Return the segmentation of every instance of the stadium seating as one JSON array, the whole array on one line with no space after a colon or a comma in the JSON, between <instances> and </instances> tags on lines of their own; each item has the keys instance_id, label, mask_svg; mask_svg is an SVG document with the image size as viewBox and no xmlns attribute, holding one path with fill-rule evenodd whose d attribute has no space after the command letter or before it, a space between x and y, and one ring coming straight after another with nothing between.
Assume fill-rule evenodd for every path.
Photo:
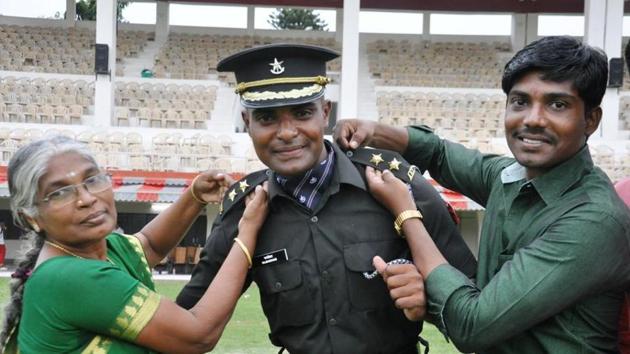
<instances>
[{"instance_id":1,"label":"stadium seating","mask_svg":"<svg viewBox=\"0 0 630 354\"><path fill-rule=\"evenodd\" d=\"M497 42L493 43L480 42L476 43L450 42L437 42L423 41L413 42L406 40L397 41L393 40L379 40L368 43L367 54L369 61L370 71L377 85L390 86L452 87L497 88L503 67L512 54L509 44Z\"/></svg>"},{"instance_id":2,"label":"stadium seating","mask_svg":"<svg viewBox=\"0 0 630 354\"><path fill-rule=\"evenodd\" d=\"M0 70L76 74L91 75L94 71L94 56L93 45L96 31L90 29L75 27L70 28L62 27L45 27L6 25L0 25ZM150 32L136 31L118 31L117 44L117 61L121 62L117 69L117 74L122 74L124 57L135 57L144 47L149 39L154 35Z\"/></svg>"},{"instance_id":3,"label":"stadium seating","mask_svg":"<svg viewBox=\"0 0 630 354\"><path fill-rule=\"evenodd\" d=\"M113 125L164 128L206 129L206 120L210 119L210 112L214 108L217 86L167 84L169 85L145 83L141 85L136 82L117 82L115 97L116 109Z\"/></svg>"},{"instance_id":4,"label":"stadium seating","mask_svg":"<svg viewBox=\"0 0 630 354\"><path fill-rule=\"evenodd\" d=\"M0 78L0 105L1 121L9 122L36 123L81 124L83 115L93 103L94 91L93 84L88 83L84 80L74 80L66 79L62 80L52 79L46 80L39 78L32 79L24 77L5 76Z\"/></svg>"},{"instance_id":5,"label":"stadium seating","mask_svg":"<svg viewBox=\"0 0 630 354\"><path fill-rule=\"evenodd\" d=\"M204 35L180 33L171 33L166 43L155 57L153 71L159 78L186 79L207 79L212 75L217 75L216 67L219 60L243 49L259 45L275 43L297 43L310 44L328 47L340 51L340 45L332 38L325 39L319 38L309 38L297 40L293 38L285 38L249 36ZM332 71L340 71L340 58L330 62L328 69ZM233 74L222 74L217 77L225 82L234 85Z\"/></svg>"}]
</instances>

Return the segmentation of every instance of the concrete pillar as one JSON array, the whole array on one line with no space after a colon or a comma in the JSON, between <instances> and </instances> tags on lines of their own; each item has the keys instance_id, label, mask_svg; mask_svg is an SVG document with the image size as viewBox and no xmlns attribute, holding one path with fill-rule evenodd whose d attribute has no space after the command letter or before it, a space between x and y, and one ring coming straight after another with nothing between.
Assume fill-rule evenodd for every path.
<instances>
[{"instance_id":1,"label":"concrete pillar","mask_svg":"<svg viewBox=\"0 0 630 354\"><path fill-rule=\"evenodd\" d=\"M357 117L358 113L358 77L359 55L359 35L358 26L359 22L360 0L344 0L343 19L342 63L341 78L340 107L338 119L351 118Z\"/></svg>"},{"instance_id":2,"label":"concrete pillar","mask_svg":"<svg viewBox=\"0 0 630 354\"><path fill-rule=\"evenodd\" d=\"M527 44L537 39L538 37L538 15L536 14L527 14L526 17L526 33L525 44Z\"/></svg>"},{"instance_id":3,"label":"concrete pillar","mask_svg":"<svg viewBox=\"0 0 630 354\"><path fill-rule=\"evenodd\" d=\"M517 51L521 49L526 45L527 29L527 14L512 14L511 33L511 45L513 50Z\"/></svg>"},{"instance_id":4,"label":"concrete pillar","mask_svg":"<svg viewBox=\"0 0 630 354\"><path fill-rule=\"evenodd\" d=\"M586 0L585 5L585 24L584 41L589 45L603 49L606 53L609 59L622 57L621 48L623 20L623 14L624 0ZM601 105L603 112L603 116L598 131L594 133L594 137L598 137L607 140L612 140L617 139L618 132L619 108L619 88L607 88L606 92Z\"/></svg>"},{"instance_id":5,"label":"concrete pillar","mask_svg":"<svg viewBox=\"0 0 630 354\"><path fill-rule=\"evenodd\" d=\"M344 24L343 17L343 9L339 8L337 9L336 10L336 29L335 38L337 42L341 42L343 38L343 22Z\"/></svg>"},{"instance_id":6,"label":"concrete pillar","mask_svg":"<svg viewBox=\"0 0 630 354\"><path fill-rule=\"evenodd\" d=\"M116 32L117 18L116 14L117 8L117 0L97 0L96 37L96 44L107 44L109 48L109 57L108 62L110 74L96 74L95 89L95 97L94 128L100 128L110 126L112 121L114 110L114 95L115 83L116 61Z\"/></svg>"},{"instance_id":7,"label":"concrete pillar","mask_svg":"<svg viewBox=\"0 0 630 354\"><path fill-rule=\"evenodd\" d=\"M251 36L253 36L255 32L255 6L251 5L247 7L247 33Z\"/></svg>"},{"instance_id":8,"label":"concrete pillar","mask_svg":"<svg viewBox=\"0 0 630 354\"><path fill-rule=\"evenodd\" d=\"M604 48L604 41L606 22L606 4L608 0L585 0L584 11L585 19L584 42L592 46L600 48Z\"/></svg>"},{"instance_id":9,"label":"concrete pillar","mask_svg":"<svg viewBox=\"0 0 630 354\"><path fill-rule=\"evenodd\" d=\"M65 26L68 27L74 27L76 19L76 5L75 0L66 0L66 5Z\"/></svg>"},{"instance_id":10,"label":"concrete pillar","mask_svg":"<svg viewBox=\"0 0 630 354\"><path fill-rule=\"evenodd\" d=\"M156 15L155 38L155 42L161 44L167 41L170 29L169 25L170 19L170 9L168 1L158 1L156 8Z\"/></svg>"},{"instance_id":11,"label":"concrete pillar","mask_svg":"<svg viewBox=\"0 0 630 354\"><path fill-rule=\"evenodd\" d=\"M430 28L431 21L430 20L430 13L428 12L423 12L422 15L423 20L422 21L423 25L422 32L422 39L425 40L430 40L431 33Z\"/></svg>"}]
</instances>

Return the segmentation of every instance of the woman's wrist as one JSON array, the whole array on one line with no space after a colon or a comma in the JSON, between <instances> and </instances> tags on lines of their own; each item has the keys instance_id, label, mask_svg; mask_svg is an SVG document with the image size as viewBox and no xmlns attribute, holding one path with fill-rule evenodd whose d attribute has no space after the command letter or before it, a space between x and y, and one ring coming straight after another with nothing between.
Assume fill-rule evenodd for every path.
<instances>
[{"instance_id":1,"label":"woman's wrist","mask_svg":"<svg viewBox=\"0 0 630 354\"><path fill-rule=\"evenodd\" d=\"M203 200L199 194L195 192L195 186L197 179L202 175L197 175L193 180L190 185L189 187L189 191L193 199L197 202L203 206L207 205L207 202Z\"/></svg>"}]
</instances>

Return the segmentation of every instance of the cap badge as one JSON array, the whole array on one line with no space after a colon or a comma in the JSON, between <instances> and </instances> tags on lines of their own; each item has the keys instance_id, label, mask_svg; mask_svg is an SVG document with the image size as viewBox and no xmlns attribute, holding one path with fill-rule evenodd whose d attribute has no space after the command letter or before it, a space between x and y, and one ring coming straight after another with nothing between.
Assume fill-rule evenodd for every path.
<instances>
[{"instance_id":1,"label":"cap badge","mask_svg":"<svg viewBox=\"0 0 630 354\"><path fill-rule=\"evenodd\" d=\"M277 75L282 74L285 70L285 69L282 65L284 61L278 61L277 58L274 58L274 62L268 64L273 68L269 70L272 74Z\"/></svg>"}]
</instances>

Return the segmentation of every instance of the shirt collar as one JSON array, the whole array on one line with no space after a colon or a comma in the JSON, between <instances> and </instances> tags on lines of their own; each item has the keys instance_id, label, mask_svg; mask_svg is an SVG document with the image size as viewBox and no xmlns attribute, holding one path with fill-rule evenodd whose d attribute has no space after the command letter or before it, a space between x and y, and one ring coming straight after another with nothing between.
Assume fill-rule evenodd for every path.
<instances>
[{"instance_id":1,"label":"shirt collar","mask_svg":"<svg viewBox=\"0 0 630 354\"><path fill-rule=\"evenodd\" d=\"M584 174L593 169L593 162L587 144L572 157L543 174L529 181L526 181L525 167L516 162L503 170L501 174L501 180L505 185L519 181L523 181L522 185L531 182L545 203L549 204L557 199L561 196L572 186L581 179Z\"/></svg>"},{"instance_id":2,"label":"shirt collar","mask_svg":"<svg viewBox=\"0 0 630 354\"><path fill-rule=\"evenodd\" d=\"M338 184L344 183L345 184L349 184L361 189L367 191L367 186L362 175L354 164L350 159L347 154L348 153L343 151L335 144L331 144L336 154L337 157L336 166L335 166L337 173L334 175L337 176L333 182L336 186L334 187L338 189Z\"/></svg>"},{"instance_id":3,"label":"shirt collar","mask_svg":"<svg viewBox=\"0 0 630 354\"><path fill-rule=\"evenodd\" d=\"M291 195L301 204L312 210L317 204L330 183L333 171L335 160L335 153L330 143L325 141L324 143L327 154L326 158L300 176L287 177L275 173L275 178L277 182L287 194Z\"/></svg>"},{"instance_id":4,"label":"shirt collar","mask_svg":"<svg viewBox=\"0 0 630 354\"><path fill-rule=\"evenodd\" d=\"M341 183L348 184L367 191L367 187L362 176L344 151L343 151L335 144L324 141L334 150L335 158L332 174L333 173L329 188L331 188L331 194L337 192ZM279 195L291 198L291 196L285 192L275 179L274 173L270 170L267 170L268 180L269 184L268 188L270 200Z\"/></svg>"}]
</instances>

